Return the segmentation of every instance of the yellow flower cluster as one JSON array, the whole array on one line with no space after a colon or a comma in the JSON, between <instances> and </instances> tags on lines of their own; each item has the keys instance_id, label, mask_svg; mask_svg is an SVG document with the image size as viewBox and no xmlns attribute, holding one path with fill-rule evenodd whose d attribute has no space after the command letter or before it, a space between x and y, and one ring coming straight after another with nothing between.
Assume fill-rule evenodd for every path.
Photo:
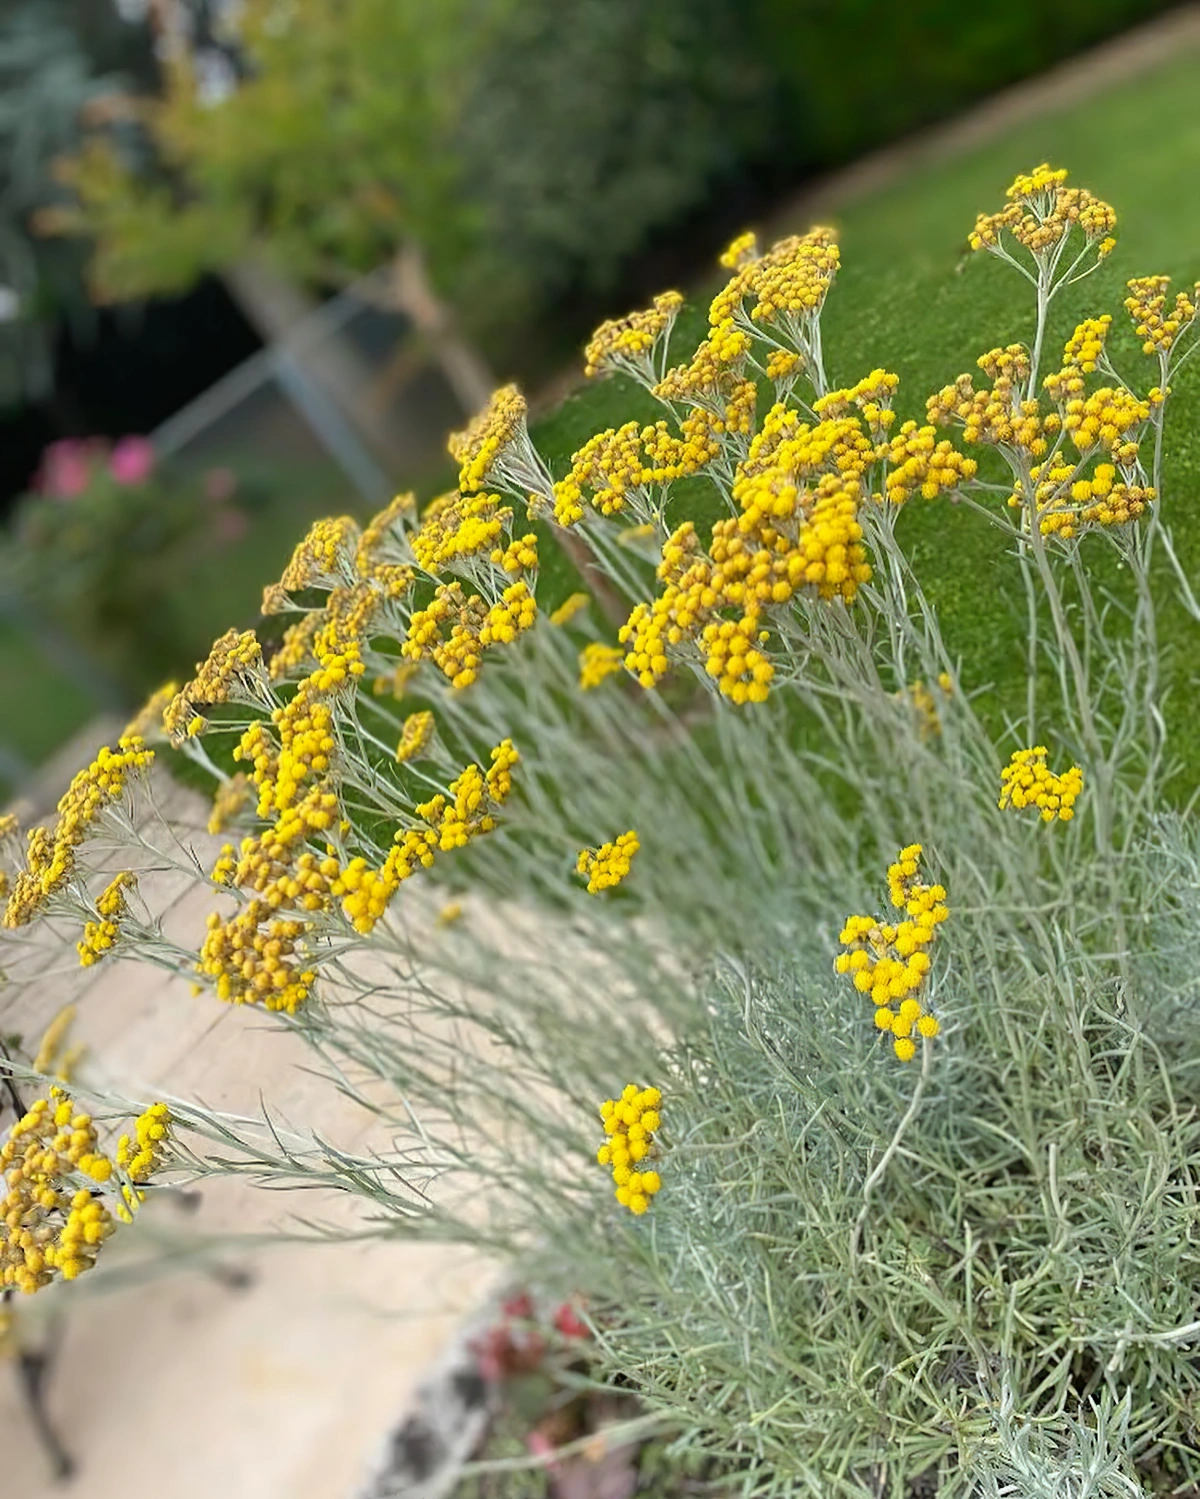
<instances>
[{"instance_id":1,"label":"yellow flower cluster","mask_svg":"<svg viewBox=\"0 0 1200 1499\"><path fill-rule=\"evenodd\" d=\"M207 826L208 833L216 835L224 831L244 810L251 800L250 783L245 773L239 772L222 781L215 794Z\"/></svg>"},{"instance_id":2,"label":"yellow flower cluster","mask_svg":"<svg viewBox=\"0 0 1200 1499\"><path fill-rule=\"evenodd\" d=\"M1051 257L1074 226L1080 228L1089 243L1097 244L1100 259L1108 256L1116 242L1110 237L1117 221L1114 210L1087 190L1066 187L1067 171L1042 164L1029 173L1018 175L1006 193L1006 206L996 214L979 214L968 241L973 250L1001 251L1005 231L1036 257Z\"/></svg>"},{"instance_id":3,"label":"yellow flower cluster","mask_svg":"<svg viewBox=\"0 0 1200 1499\"><path fill-rule=\"evenodd\" d=\"M587 608L591 601L590 595L584 592L574 592L548 616L550 624L556 627L564 626L578 615L582 611Z\"/></svg>"},{"instance_id":4,"label":"yellow flower cluster","mask_svg":"<svg viewBox=\"0 0 1200 1499\"><path fill-rule=\"evenodd\" d=\"M479 645L485 649L494 644L511 644L521 632L531 629L536 619L537 609L536 600L527 582L522 580L504 589L500 599L488 609L479 636Z\"/></svg>"},{"instance_id":5,"label":"yellow flower cluster","mask_svg":"<svg viewBox=\"0 0 1200 1499\"><path fill-rule=\"evenodd\" d=\"M1014 751L1009 764L1001 770L1001 791L998 804L1001 809L1019 810L1036 806L1044 823L1057 819L1068 822L1074 815L1074 804L1082 789L1083 775L1080 766L1073 766L1060 775L1050 771L1046 762L1048 752L1045 745Z\"/></svg>"},{"instance_id":6,"label":"yellow flower cluster","mask_svg":"<svg viewBox=\"0 0 1200 1499\"><path fill-rule=\"evenodd\" d=\"M597 849L586 848L579 853L576 867L577 873L587 878L587 893L594 894L616 886L629 874L633 858L639 850L640 845L636 832L631 829L612 842L606 842Z\"/></svg>"},{"instance_id":7,"label":"yellow flower cluster","mask_svg":"<svg viewBox=\"0 0 1200 1499\"><path fill-rule=\"evenodd\" d=\"M626 370L650 381L654 379L653 354L658 344L668 338L684 299L677 291L669 291L656 296L650 308L634 312L622 318L605 322L595 331L585 350L585 376L590 377L603 373Z\"/></svg>"},{"instance_id":8,"label":"yellow flower cluster","mask_svg":"<svg viewBox=\"0 0 1200 1499\"><path fill-rule=\"evenodd\" d=\"M139 1189L161 1166L169 1137L171 1114L166 1104L159 1102L150 1106L135 1122L134 1137L124 1134L119 1137L116 1158L117 1165L129 1180L121 1188L122 1203L115 1207L116 1216L128 1224L145 1198L145 1193Z\"/></svg>"},{"instance_id":9,"label":"yellow flower cluster","mask_svg":"<svg viewBox=\"0 0 1200 1499\"><path fill-rule=\"evenodd\" d=\"M1162 275L1131 279L1127 284L1129 294L1124 303L1134 322L1138 338L1143 341L1143 352L1147 355L1168 353L1176 343L1181 333L1195 322L1200 296L1200 282L1190 291L1178 292L1170 312L1166 310L1170 278Z\"/></svg>"},{"instance_id":10,"label":"yellow flower cluster","mask_svg":"<svg viewBox=\"0 0 1200 1499\"><path fill-rule=\"evenodd\" d=\"M0 1169L6 1190L0 1213L0 1285L32 1293L51 1283L56 1276L70 1281L94 1265L101 1245L115 1229L109 1209L82 1180L101 1186L114 1178L114 1162L101 1150L92 1117L76 1110L74 1102L62 1088L55 1086L14 1123L0 1151ZM170 1116L163 1105L156 1105L155 1124L162 1131L154 1137L155 1152L139 1161L143 1182L160 1164ZM117 1166L130 1180L134 1179L119 1150Z\"/></svg>"},{"instance_id":11,"label":"yellow flower cluster","mask_svg":"<svg viewBox=\"0 0 1200 1499\"><path fill-rule=\"evenodd\" d=\"M12 929L29 923L51 897L66 885L74 873L76 852L103 811L119 802L124 795L129 774L145 768L154 759L154 751L145 748L141 740L134 738L120 741L115 751L104 746L89 765L76 774L57 806L57 819L52 836L43 826L29 832L25 868L19 871L5 910L3 925Z\"/></svg>"},{"instance_id":12,"label":"yellow flower cluster","mask_svg":"<svg viewBox=\"0 0 1200 1499\"><path fill-rule=\"evenodd\" d=\"M512 519L512 509L502 506L499 495L482 493L466 495L454 493L427 510L422 525L411 537L413 555L421 568L434 575L443 567L452 562L492 552Z\"/></svg>"},{"instance_id":13,"label":"yellow flower cluster","mask_svg":"<svg viewBox=\"0 0 1200 1499\"><path fill-rule=\"evenodd\" d=\"M126 889L136 886L136 876L130 871L122 871L113 878L95 901L98 920L85 923L83 938L77 945L81 966L92 966L109 952L121 937L120 922L127 912Z\"/></svg>"},{"instance_id":14,"label":"yellow flower cluster","mask_svg":"<svg viewBox=\"0 0 1200 1499\"><path fill-rule=\"evenodd\" d=\"M406 763L421 756L425 752L433 738L436 727L434 715L431 711L425 710L411 714L405 719L396 751L396 760L401 763Z\"/></svg>"},{"instance_id":15,"label":"yellow flower cluster","mask_svg":"<svg viewBox=\"0 0 1200 1499\"><path fill-rule=\"evenodd\" d=\"M519 760L519 754L507 738L491 752L492 763L485 777L477 764L468 765L449 787L449 797L440 794L415 809L416 814L436 832L435 846L445 853L464 846L474 837L492 831L496 825L495 811L504 803L512 789L512 768Z\"/></svg>"},{"instance_id":16,"label":"yellow flower cluster","mask_svg":"<svg viewBox=\"0 0 1200 1499\"><path fill-rule=\"evenodd\" d=\"M401 652L408 659L417 663L428 656L458 690L470 685L477 679L483 651L491 645L509 643L536 622L537 602L526 581L522 580L505 588L499 601L489 607L479 595L467 595L458 581L438 587L428 607L413 612Z\"/></svg>"},{"instance_id":17,"label":"yellow flower cluster","mask_svg":"<svg viewBox=\"0 0 1200 1499\"><path fill-rule=\"evenodd\" d=\"M942 426L954 419L962 423L966 442L1017 449L1037 459L1046 454L1049 436L1058 431L1062 420L1057 414L1041 415L1038 400L1025 398L1021 389L1030 376L1029 353L1021 345L1011 345L1006 348L991 350L976 362L992 382L990 391L975 391L971 375L965 374L926 401L929 420Z\"/></svg>"},{"instance_id":18,"label":"yellow flower cluster","mask_svg":"<svg viewBox=\"0 0 1200 1499\"><path fill-rule=\"evenodd\" d=\"M239 632L231 628L214 643L206 660L196 666L196 676L175 695L164 711L163 726L172 743L178 745L185 739L203 731L206 722L197 709L231 701L251 703L261 702L265 671L261 648L254 631Z\"/></svg>"},{"instance_id":19,"label":"yellow flower cluster","mask_svg":"<svg viewBox=\"0 0 1200 1499\"><path fill-rule=\"evenodd\" d=\"M696 472L709 455L708 450L698 451L694 444L669 434L665 420L646 427L635 421L596 434L573 455L570 473L554 485L554 518L560 526L569 527L584 518L586 502L604 516L620 513L628 504L638 516L650 515L655 508L650 486L664 486L681 477Z\"/></svg>"},{"instance_id":20,"label":"yellow flower cluster","mask_svg":"<svg viewBox=\"0 0 1200 1499\"><path fill-rule=\"evenodd\" d=\"M452 434L448 441L449 453L460 465L459 490L465 494L473 493L485 486L500 455L525 432L527 404L515 385L509 384L494 393L484 411L474 418L462 432Z\"/></svg>"},{"instance_id":21,"label":"yellow flower cluster","mask_svg":"<svg viewBox=\"0 0 1200 1499\"><path fill-rule=\"evenodd\" d=\"M1116 462L1126 468L1137 460L1141 430L1150 418L1151 407L1149 402L1138 397L1123 387L1104 387L1083 398L1067 401L1062 423L1080 454L1086 454L1100 449L1111 454Z\"/></svg>"},{"instance_id":22,"label":"yellow flower cluster","mask_svg":"<svg viewBox=\"0 0 1200 1499\"><path fill-rule=\"evenodd\" d=\"M278 588L286 594L299 592L311 587L333 587L342 582L352 582L355 578L353 559L360 540L360 528L350 516L317 520L306 536L297 546L279 581ZM271 612L264 606L264 613Z\"/></svg>"},{"instance_id":23,"label":"yellow flower cluster","mask_svg":"<svg viewBox=\"0 0 1200 1499\"><path fill-rule=\"evenodd\" d=\"M596 688L611 675L621 670L624 665L626 653L622 646L611 646L594 642L584 646L579 655L579 685L582 690L589 691Z\"/></svg>"},{"instance_id":24,"label":"yellow flower cluster","mask_svg":"<svg viewBox=\"0 0 1200 1499\"><path fill-rule=\"evenodd\" d=\"M905 422L885 448L889 469L885 480L884 495L892 504L902 504L917 491L927 500L952 491L977 473L977 462L958 452L949 440L938 440L935 426L919 426L911 420Z\"/></svg>"},{"instance_id":25,"label":"yellow flower cluster","mask_svg":"<svg viewBox=\"0 0 1200 1499\"><path fill-rule=\"evenodd\" d=\"M597 1151L597 1163L611 1168L617 1201L637 1216L648 1211L650 1200L662 1188L658 1171L643 1167L642 1163L656 1155L655 1134L661 1127L661 1091L652 1087L641 1089L631 1083L624 1088L620 1099L604 1101L598 1108L607 1140Z\"/></svg>"},{"instance_id":26,"label":"yellow flower cluster","mask_svg":"<svg viewBox=\"0 0 1200 1499\"><path fill-rule=\"evenodd\" d=\"M909 685L901 696L907 699L914 713L919 741L923 743L941 735L942 728L938 701L933 692L922 680L918 679ZM938 676L936 684L939 694L946 698L953 696L953 681L948 673L943 672Z\"/></svg>"},{"instance_id":27,"label":"yellow flower cluster","mask_svg":"<svg viewBox=\"0 0 1200 1499\"><path fill-rule=\"evenodd\" d=\"M914 1030L924 1038L936 1037L940 1028L935 1016L924 1011L919 995L931 966L929 953L939 926L949 916L944 886L925 884L920 877L921 844L914 844L902 849L888 871L889 895L893 907L906 912L905 919L893 925L870 916L856 915L848 917L839 939L846 949L834 960L837 973L852 974L856 990L868 996L876 1007L874 1020L878 1030L892 1034L894 1054L904 1062L915 1055Z\"/></svg>"},{"instance_id":28,"label":"yellow flower cluster","mask_svg":"<svg viewBox=\"0 0 1200 1499\"><path fill-rule=\"evenodd\" d=\"M749 316L756 322L770 322L783 315L810 316L820 311L840 264L839 251L830 229L819 228L781 241L759 259L748 262L737 274L745 278L742 296L754 298Z\"/></svg>"},{"instance_id":29,"label":"yellow flower cluster","mask_svg":"<svg viewBox=\"0 0 1200 1499\"><path fill-rule=\"evenodd\" d=\"M857 406L867 423L872 436L877 441L881 441L896 418L890 406L899 383L899 376L878 367L851 387L830 392L813 403L814 412L822 419L834 419L848 416L852 405Z\"/></svg>"},{"instance_id":30,"label":"yellow flower cluster","mask_svg":"<svg viewBox=\"0 0 1200 1499\"><path fill-rule=\"evenodd\" d=\"M779 385L792 380L804 370L804 359L799 353L785 349L775 349L768 355L765 371L767 379Z\"/></svg>"},{"instance_id":31,"label":"yellow flower cluster","mask_svg":"<svg viewBox=\"0 0 1200 1499\"><path fill-rule=\"evenodd\" d=\"M724 268L731 270L738 270L744 265L759 258L757 237L753 231L745 231L733 240L726 249L718 258L718 263Z\"/></svg>"},{"instance_id":32,"label":"yellow flower cluster","mask_svg":"<svg viewBox=\"0 0 1200 1499\"><path fill-rule=\"evenodd\" d=\"M301 944L311 924L300 920L275 918L273 908L264 900L252 900L224 923L216 912L209 915L207 934L201 947L197 971L212 980L218 999L235 1004L263 1004L267 1010L294 1013L310 994L316 976L315 969L301 966L305 955Z\"/></svg>"},{"instance_id":33,"label":"yellow flower cluster","mask_svg":"<svg viewBox=\"0 0 1200 1499\"><path fill-rule=\"evenodd\" d=\"M1156 496L1152 487L1118 480L1114 464L1098 463L1089 477L1076 477L1077 467L1060 459L1051 464L1035 466L1031 471L1035 486L1035 498L1042 534L1055 534L1065 540L1074 537L1083 526L1096 525L1111 527L1130 523L1138 519ZM1014 509L1023 502L1019 491L1007 501Z\"/></svg>"}]
</instances>

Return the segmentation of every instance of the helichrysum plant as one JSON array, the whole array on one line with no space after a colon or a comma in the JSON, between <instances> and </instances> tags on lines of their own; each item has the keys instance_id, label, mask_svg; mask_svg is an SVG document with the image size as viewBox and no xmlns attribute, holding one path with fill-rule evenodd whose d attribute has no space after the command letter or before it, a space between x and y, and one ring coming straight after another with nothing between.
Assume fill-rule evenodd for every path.
<instances>
[{"instance_id":1,"label":"helichrysum plant","mask_svg":"<svg viewBox=\"0 0 1200 1499\"><path fill-rule=\"evenodd\" d=\"M600 1367L633 1387L682 1452L716 1458L746 1495L1182 1494L1200 1481L1195 956L1200 940L1200 848L1192 824L1169 811L1154 594L1162 579L1200 616L1171 540L1166 428L1171 386L1197 347L1196 295L1153 275L1128 282L1140 369L1118 367L1111 312L1056 330L1057 298L1115 253L1115 211L1045 165L1015 180L1000 211L980 216L969 242L1031 286L1027 340L988 350L909 418L894 371L836 370L821 324L841 263L833 230L821 226L761 251L751 233L735 240L699 346L678 349L676 294L599 329L587 349L588 375L634 380L659 413L592 434L557 472L536 449L518 390L507 386L452 444L459 487L422 508L402 495L364 527L345 517L314 526L263 603L284 625L276 647L231 629L187 682L164 688L65 796L55 823L8 842L12 964L29 923L48 915L77 924L84 964L121 952L184 974L216 1000L258 1006L312 1044L317 1065L378 1115L388 1146L371 1154L172 1101L171 1162L195 1174L234 1172L357 1195L374 1232L462 1239L520 1257L557 1290L585 1294ZM905 506L964 504L1020 563L1029 673L1023 713L996 740L896 532ZM538 524L580 535L629 614L612 640L582 594L540 618ZM212 852L155 822L150 761L168 741L213 778ZM151 863L210 884L213 914L196 949L166 939L136 880ZM1101 607L1090 569L1105 546L1124 563L1120 608Z\"/></svg>"}]
</instances>

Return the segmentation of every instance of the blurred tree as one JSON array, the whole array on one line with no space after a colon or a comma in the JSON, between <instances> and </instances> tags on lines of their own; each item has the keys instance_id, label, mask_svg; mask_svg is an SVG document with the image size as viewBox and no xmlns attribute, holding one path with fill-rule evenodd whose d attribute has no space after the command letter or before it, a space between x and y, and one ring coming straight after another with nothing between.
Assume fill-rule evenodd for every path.
<instances>
[{"instance_id":1,"label":"blurred tree","mask_svg":"<svg viewBox=\"0 0 1200 1499\"><path fill-rule=\"evenodd\" d=\"M466 273L474 279L467 299L484 314L515 319L522 299L553 300L577 290L586 296L608 290L647 243L710 202L715 189L731 186L741 168L766 156L783 120L772 60L746 25L746 0L521 0L479 61L479 69L457 137L468 195L478 208L481 238Z\"/></svg>"},{"instance_id":2,"label":"blurred tree","mask_svg":"<svg viewBox=\"0 0 1200 1499\"><path fill-rule=\"evenodd\" d=\"M488 15L504 8L483 0L323 0L247 0L235 13L241 79L214 67L214 49L184 46L178 32L161 33L162 94L140 101L137 112L155 149L154 170L148 171L107 134L98 131L60 172L77 194L77 205L42 220L46 229L88 234L96 244L89 277L95 300L106 302L186 290L202 275L256 257L306 281L339 286L386 259L410 236L451 258L462 239L465 214L447 138L463 106L468 58L483 43Z\"/></svg>"},{"instance_id":3,"label":"blurred tree","mask_svg":"<svg viewBox=\"0 0 1200 1499\"><path fill-rule=\"evenodd\" d=\"M110 26L80 24L79 6L71 0L19 0L0 15L0 407L46 394L52 382L52 346L55 329L63 318L86 322L89 305L83 282L84 252L81 246L48 241L34 232L39 212L63 196L52 172L54 159L79 141L82 114L102 110L112 119L119 109L122 81L115 68L134 59L118 45L116 15L109 15Z\"/></svg>"},{"instance_id":4,"label":"blurred tree","mask_svg":"<svg viewBox=\"0 0 1200 1499\"><path fill-rule=\"evenodd\" d=\"M516 325L529 304L576 284L606 284L646 237L701 202L714 181L769 138L769 115L759 107L767 72L750 54L732 0L439 0L248 0L235 13L236 43L222 54L190 44L183 0L146 0L170 12L161 96L138 107L157 159L153 173L100 133L62 171L77 194L76 207L42 219L46 227L92 237L91 286L98 301L182 291L207 271L225 271L253 257L310 284L338 286L415 244L439 283L479 326Z\"/></svg>"}]
</instances>

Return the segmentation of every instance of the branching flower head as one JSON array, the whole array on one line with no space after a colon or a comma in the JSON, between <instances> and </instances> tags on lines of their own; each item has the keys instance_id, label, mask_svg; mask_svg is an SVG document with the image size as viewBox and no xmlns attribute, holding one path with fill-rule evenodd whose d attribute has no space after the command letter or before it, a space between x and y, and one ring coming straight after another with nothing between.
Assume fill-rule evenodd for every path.
<instances>
[{"instance_id":1,"label":"branching flower head","mask_svg":"<svg viewBox=\"0 0 1200 1499\"><path fill-rule=\"evenodd\" d=\"M1075 226L1082 231L1087 245L1095 247L1097 259L1105 258L1116 244L1111 235L1116 223L1115 210L1087 190L1065 186L1068 172L1042 164L1028 173L1019 174L1006 192L1006 207L994 214L980 214L967 241L973 250L985 249L1011 260L1003 241L1006 234L1038 260L1048 263L1051 257L1057 258L1065 240Z\"/></svg>"},{"instance_id":2,"label":"branching flower head","mask_svg":"<svg viewBox=\"0 0 1200 1499\"><path fill-rule=\"evenodd\" d=\"M95 906L97 919L86 923L82 940L77 945L81 966L92 966L111 951L121 939L121 921L128 911L126 891L137 886L136 876L130 871L122 871L113 878L97 898Z\"/></svg>"},{"instance_id":3,"label":"branching flower head","mask_svg":"<svg viewBox=\"0 0 1200 1499\"><path fill-rule=\"evenodd\" d=\"M1146 355L1168 355L1184 335L1194 328L1200 299L1200 281L1189 291L1178 291L1172 304L1168 306L1170 277L1160 275L1132 279L1126 284L1129 294L1124 304L1132 319Z\"/></svg>"},{"instance_id":4,"label":"branching flower head","mask_svg":"<svg viewBox=\"0 0 1200 1499\"><path fill-rule=\"evenodd\" d=\"M925 884L920 877L921 844L913 844L903 848L887 871L891 905L907 914L895 925L864 914L848 916L839 938L845 949L835 960L836 972L853 976L854 987L875 1005L875 1025L880 1031L892 1034L895 1054L902 1061L911 1060L915 1053L914 1032L929 1040L941 1030L937 1019L924 1008L921 997L931 966L930 952L939 927L949 914L944 886Z\"/></svg>"},{"instance_id":5,"label":"branching flower head","mask_svg":"<svg viewBox=\"0 0 1200 1499\"><path fill-rule=\"evenodd\" d=\"M647 1211L652 1197L660 1190L661 1182L658 1172L642 1164L656 1157L655 1133L661 1128L661 1092L656 1088L639 1089L636 1084L628 1084L619 1099L609 1099L600 1105L599 1113L604 1125L606 1139L597 1152L597 1163L610 1167L617 1201L638 1217Z\"/></svg>"},{"instance_id":6,"label":"branching flower head","mask_svg":"<svg viewBox=\"0 0 1200 1499\"><path fill-rule=\"evenodd\" d=\"M592 691L610 676L622 670L624 666L626 651L620 646L613 646L592 642L583 648L579 656L579 686L584 691Z\"/></svg>"},{"instance_id":7,"label":"branching flower head","mask_svg":"<svg viewBox=\"0 0 1200 1499\"><path fill-rule=\"evenodd\" d=\"M1074 817L1074 804L1082 790L1084 773L1077 764L1061 774L1053 773L1047 766L1047 748L1042 746L1014 751L1009 764L1001 770L1001 790L998 804L1000 809L1022 810L1028 808L1037 808L1043 822L1068 821Z\"/></svg>"},{"instance_id":8,"label":"branching flower head","mask_svg":"<svg viewBox=\"0 0 1200 1499\"><path fill-rule=\"evenodd\" d=\"M585 375L589 377L620 371L651 385L660 377L659 365L676 318L683 305L683 297L677 291L667 291L655 297L651 307L602 324L594 333L585 350Z\"/></svg>"},{"instance_id":9,"label":"branching flower head","mask_svg":"<svg viewBox=\"0 0 1200 1499\"><path fill-rule=\"evenodd\" d=\"M640 846L636 832L631 830L618 837L615 841L602 844L598 849L584 849L579 854L576 867L577 873L587 877L587 892L593 894L615 887L629 874L632 861Z\"/></svg>"},{"instance_id":10,"label":"branching flower head","mask_svg":"<svg viewBox=\"0 0 1200 1499\"><path fill-rule=\"evenodd\" d=\"M472 494L486 487L495 487L528 500L531 507L540 508L549 502L553 481L529 439L526 421L527 403L516 386L511 384L500 388L493 394L484 410L461 431L451 435L447 443L450 454L460 466L459 489L463 494Z\"/></svg>"},{"instance_id":11,"label":"branching flower head","mask_svg":"<svg viewBox=\"0 0 1200 1499\"><path fill-rule=\"evenodd\" d=\"M164 1104L156 1105L137 1122L139 1149L134 1155L119 1143L115 1161L101 1147L93 1117L79 1110L66 1091L56 1085L13 1124L0 1151L0 1169L6 1192L0 1212L0 1285L33 1293L57 1279L72 1280L94 1265L105 1240L115 1231L114 1216L128 1221L142 1196L133 1184L146 1181L160 1165L167 1145L170 1116Z\"/></svg>"}]
</instances>

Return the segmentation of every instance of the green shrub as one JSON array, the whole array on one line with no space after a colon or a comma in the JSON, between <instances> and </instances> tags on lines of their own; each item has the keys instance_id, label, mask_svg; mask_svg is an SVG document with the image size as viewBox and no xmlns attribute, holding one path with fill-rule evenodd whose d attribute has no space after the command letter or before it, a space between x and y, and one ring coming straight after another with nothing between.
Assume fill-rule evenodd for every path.
<instances>
[{"instance_id":1,"label":"green shrub","mask_svg":"<svg viewBox=\"0 0 1200 1499\"><path fill-rule=\"evenodd\" d=\"M528 437L520 393L508 386L453 444L460 489L423 513L403 495L362 530L345 516L313 527L263 606L292 620L269 663L253 633L229 631L178 695L159 695L77 781L14 875L5 923L17 933L43 912L82 924L85 966L118 952L194 978L223 1001L262 1006L311 1047L316 1066L376 1117L370 1144L345 1149L305 1127L231 1117L172 1100L173 1134L144 1147L152 1168L232 1175L351 1197L367 1233L464 1241L507 1256L557 1294L583 1293L604 1381L634 1391L689 1463L712 1461L747 1495L1166 1495L1200 1481L1196 951L1200 933L1200 849L1191 820L1165 810L1172 769L1158 695L1157 595L1165 584L1200 614L1171 542L1165 392L1200 343L1196 293L1147 276L1127 284L1141 373L1117 368L1105 317L1085 318L1059 354L1044 338L1050 303L1109 256L1114 211L1045 165L1016 179L999 214L979 217L972 240L1026 275L1034 305L1025 343L992 350L928 398L929 423L899 422L889 370L831 389L821 323L840 253L821 227L760 253L749 235L735 243L700 346L672 347L679 296L597 330L587 363L653 391L665 417L596 432L555 475ZM1014 557L1026 618L1026 701L999 738L989 734L895 525L906 506L954 501ZM127 804L149 755L144 737L169 740L215 780L214 827L238 831L212 864L214 912L198 951L168 939L137 891ZM585 539L603 576L634 605L614 652L587 604L537 619L538 557L518 506ZM199 886L207 859L165 830L144 843ZM1100 592L1090 566L1111 547L1123 564L1120 586ZM32 1269L9 1234L14 1280L53 1281L59 1258ZM105 886L114 841L131 868ZM105 877L89 867L100 838L109 843Z\"/></svg>"}]
</instances>

